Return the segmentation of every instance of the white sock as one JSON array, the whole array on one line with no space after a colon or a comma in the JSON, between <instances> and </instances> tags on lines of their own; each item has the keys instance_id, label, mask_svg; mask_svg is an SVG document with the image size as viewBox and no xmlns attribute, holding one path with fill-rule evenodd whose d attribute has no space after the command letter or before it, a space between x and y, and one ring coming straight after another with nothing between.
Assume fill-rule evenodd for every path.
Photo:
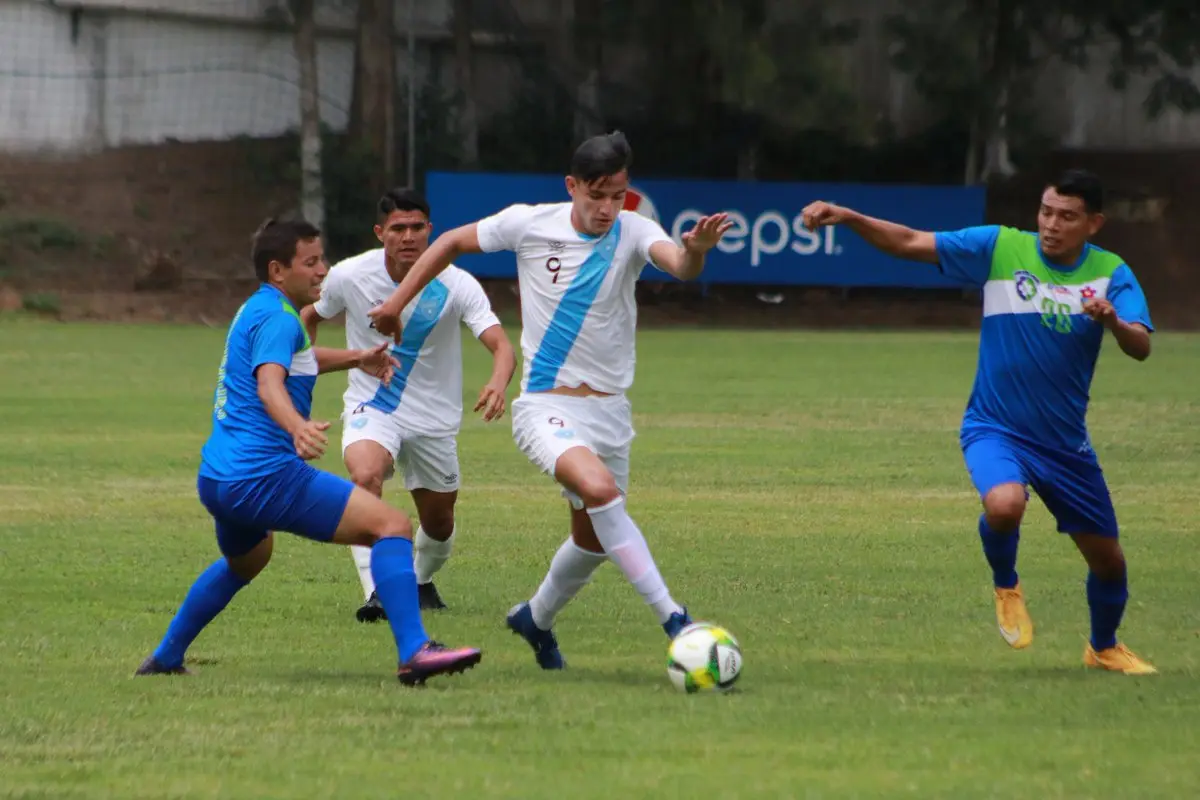
<instances>
[{"instance_id":1,"label":"white sock","mask_svg":"<svg viewBox=\"0 0 1200 800\"><path fill-rule=\"evenodd\" d=\"M578 593L589 581L594 571L607 560L606 554L590 552L581 548L569 538L560 547L553 558L546 576L536 593L529 602L535 625L543 630L550 630L557 615Z\"/></svg>"},{"instance_id":2,"label":"white sock","mask_svg":"<svg viewBox=\"0 0 1200 800\"><path fill-rule=\"evenodd\" d=\"M371 548L360 546L351 546L350 549L357 568L364 593L365 598L369 599L371 595L375 590L375 584L371 572Z\"/></svg>"},{"instance_id":3,"label":"white sock","mask_svg":"<svg viewBox=\"0 0 1200 800\"><path fill-rule=\"evenodd\" d=\"M414 568L418 584L425 584L430 582L434 574L444 565L451 555L456 528L452 530L450 537L443 542L432 538L419 526L413 541L414 559Z\"/></svg>"},{"instance_id":4,"label":"white sock","mask_svg":"<svg viewBox=\"0 0 1200 800\"><path fill-rule=\"evenodd\" d=\"M626 511L624 498L620 497L606 505L588 510L597 538L611 560L621 569L627 579L657 613L660 623L666 622L673 613L683 610L671 597L651 554L644 536Z\"/></svg>"}]
</instances>

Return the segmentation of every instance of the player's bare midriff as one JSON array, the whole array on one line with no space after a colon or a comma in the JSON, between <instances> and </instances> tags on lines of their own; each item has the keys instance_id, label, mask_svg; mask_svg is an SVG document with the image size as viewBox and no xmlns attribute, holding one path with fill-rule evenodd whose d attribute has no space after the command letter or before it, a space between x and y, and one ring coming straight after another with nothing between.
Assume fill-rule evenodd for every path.
<instances>
[{"instance_id":1,"label":"player's bare midriff","mask_svg":"<svg viewBox=\"0 0 1200 800\"><path fill-rule=\"evenodd\" d=\"M544 393L577 397L586 397L590 396L601 397L605 397L612 396L612 393L603 392L594 389L585 383L575 387L561 386L547 391Z\"/></svg>"}]
</instances>

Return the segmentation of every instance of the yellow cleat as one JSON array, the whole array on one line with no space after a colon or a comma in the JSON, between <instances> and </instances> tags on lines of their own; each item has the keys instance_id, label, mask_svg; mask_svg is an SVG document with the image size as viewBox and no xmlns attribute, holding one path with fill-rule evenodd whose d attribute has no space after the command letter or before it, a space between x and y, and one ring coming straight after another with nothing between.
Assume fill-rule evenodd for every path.
<instances>
[{"instance_id":1,"label":"yellow cleat","mask_svg":"<svg viewBox=\"0 0 1200 800\"><path fill-rule=\"evenodd\" d=\"M1128 675L1148 675L1157 674L1157 670L1152 665L1138 657L1123 644L1118 643L1115 647L1096 651L1089 642L1085 649L1083 659L1086 667L1119 672Z\"/></svg>"},{"instance_id":2,"label":"yellow cleat","mask_svg":"<svg viewBox=\"0 0 1200 800\"><path fill-rule=\"evenodd\" d=\"M1031 645L1033 638L1033 623L1026 607L1019 584L1012 588L995 588L995 601L997 620L1000 634L1013 649L1021 649Z\"/></svg>"}]
</instances>

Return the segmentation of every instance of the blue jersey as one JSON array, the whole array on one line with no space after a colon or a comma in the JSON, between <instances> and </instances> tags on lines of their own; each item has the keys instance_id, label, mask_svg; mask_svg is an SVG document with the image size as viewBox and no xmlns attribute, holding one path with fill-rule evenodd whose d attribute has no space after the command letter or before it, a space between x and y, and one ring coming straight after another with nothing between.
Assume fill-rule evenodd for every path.
<instances>
[{"instance_id":1,"label":"blue jersey","mask_svg":"<svg viewBox=\"0 0 1200 800\"><path fill-rule=\"evenodd\" d=\"M265 364L279 364L287 370L286 387L296 411L305 418L309 418L318 368L316 358L297 311L279 290L265 284L240 307L230 326L218 375L214 399L212 432L202 451L200 476L218 481L244 480L270 474L300 460L291 436L270 417L258 395L256 369Z\"/></svg>"},{"instance_id":2,"label":"blue jersey","mask_svg":"<svg viewBox=\"0 0 1200 800\"><path fill-rule=\"evenodd\" d=\"M1145 297L1131 269L1116 255L1088 244L1076 263L1063 267L1044 258L1036 234L995 226L982 226L935 234L940 268L946 275L983 290L984 297L977 374L960 433L964 447L986 433L999 432L1050 450L1090 454L1092 450L1085 422L1091 384L1105 329L1082 312L1082 303L1093 298L1110 300L1122 322L1142 324L1153 331Z\"/></svg>"}]
</instances>

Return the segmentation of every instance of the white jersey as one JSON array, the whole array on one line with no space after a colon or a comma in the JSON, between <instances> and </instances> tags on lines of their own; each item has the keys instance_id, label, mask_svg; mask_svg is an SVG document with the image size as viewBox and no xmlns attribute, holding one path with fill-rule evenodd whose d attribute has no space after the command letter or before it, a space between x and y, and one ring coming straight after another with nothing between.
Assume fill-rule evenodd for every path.
<instances>
[{"instance_id":1,"label":"white jersey","mask_svg":"<svg viewBox=\"0 0 1200 800\"><path fill-rule=\"evenodd\" d=\"M462 415L462 351L460 323L465 323L476 337L492 326L500 324L476 278L451 265L402 311L403 341L391 351L401 365L386 388L379 379L361 370L351 370L344 398L347 410L364 405L396 416L403 429L422 436L453 436L459 431ZM383 249L375 249L340 262L331 269L322 286L321 297L313 308L325 320L345 311L347 345L352 349L369 349L391 339L376 331L367 311L382 303L397 287L386 269Z\"/></svg>"},{"instance_id":2,"label":"white jersey","mask_svg":"<svg viewBox=\"0 0 1200 800\"><path fill-rule=\"evenodd\" d=\"M613 394L623 393L632 385L636 359L634 342L637 312L634 287L643 267L650 261L649 248L656 242L673 242L658 223L632 211L622 211L608 233L599 238L580 233L571 225L571 203L532 205L513 205L477 224L478 242L484 253L505 250L516 252L521 297L523 372L521 388L526 392L543 392L559 387L577 387L585 383L595 390Z\"/></svg>"}]
</instances>

